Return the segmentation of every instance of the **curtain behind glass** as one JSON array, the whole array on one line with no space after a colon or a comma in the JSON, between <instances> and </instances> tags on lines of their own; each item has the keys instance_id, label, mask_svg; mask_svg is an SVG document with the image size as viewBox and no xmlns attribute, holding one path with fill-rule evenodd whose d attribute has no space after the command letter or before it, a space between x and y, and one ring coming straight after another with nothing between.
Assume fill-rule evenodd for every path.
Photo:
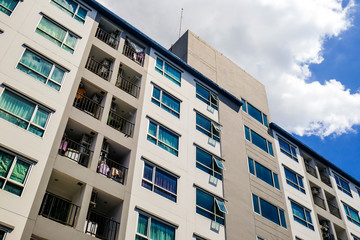
<instances>
[{"instance_id":1,"label":"curtain behind glass","mask_svg":"<svg viewBox=\"0 0 360 240\"><path fill-rule=\"evenodd\" d=\"M38 109L36 113L35 117L33 121L33 123L44 128L46 124L49 114L48 112L41 109Z\"/></svg>"},{"instance_id":2,"label":"curtain behind glass","mask_svg":"<svg viewBox=\"0 0 360 240\"><path fill-rule=\"evenodd\" d=\"M280 225L280 219L279 221L278 211L277 207L276 207L271 204L260 198L261 214L261 215L279 225Z\"/></svg>"},{"instance_id":3,"label":"curtain behind glass","mask_svg":"<svg viewBox=\"0 0 360 240\"><path fill-rule=\"evenodd\" d=\"M71 0L53 0L58 3L62 6L68 10L72 13L74 14L77 8L77 6L78 4Z\"/></svg>"},{"instance_id":4,"label":"curtain behind glass","mask_svg":"<svg viewBox=\"0 0 360 240\"><path fill-rule=\"evenodd\" d=\"M137 233L141 234L145 236L147 236L147 231L148 221L148 217L144 216L140 214L139 215L138 220Z\"/></svg>"},{"instance_id":5,"label":"curtain behind glass","mask_svg":"<svg viewBox=\"0 0 360 240\"><path fill-rule=\"evenodd\" d=\"M292 211L294 215L301 219L305 220L305 216L303 208L292 202L291 205L292 207Z\"/></svg>"},{"instance_id":6,"label":"curtain behind glass","mask_svg":"<svg viewBox=\"0 0 360 240\"><path fill-rule=\"evenodd\" d=\"M38 26L38 28L44 32L45 32L54 38L58 40L54 42L56 43L60 46L62 42L63 42L66 35L67 31L66 31L46 18L43 17L40 22ZM53 38L52 40L54 40Z\"/></svg>"},{"instance_id":7,"label":"curtain behind glass","mask_svg":"<svg viewBox=\"0 0 360 240\"><path fill-rule=\"evenodd\" d=\"M0 176L5 177L6 177L10 169L12 163L14 159L14 157L4 152L0 151Z\"/></svg>"},{"instance_id":8,"label":"curtain behind glass","mask_svg":"<svg viewBox=\"0 0 360 240\"><path fill-rule=\"evenodd\" d=\"M181 111L180 110L180 105L179 101L178 101L175 99L171 97L167 94L163 92L162 99L162 103L169 107L177 112Z\"/></svg>"},{"instance_id":9,"label":"curtain behind glass","mask_svg":"<svg viewBox=\"0 0 360 240\"><path fill-rule=\"evenodd\" d=\"M16 163L14 168L10 177L10 179L14 180L22 184L24 183L27 173L30 167L30 165L22 161L18 160Z\"/></svg>"},{"instance_id":10,"label":"curtain behind glass","mask_svg":"<svg viewBox=\"0 0 360 240\"><path fill-rule=\"evenodd\" d=\"M159 140L164 143L170 146L174 149L178 149L178 136L165 129L160 126L159 129Z\"/></svg>"},{"instance_id":11,"label":"curtain behind glass","mask_svg":"<svg viewBox=\"0 0 360 240\"><path fill-rule=\"evenodd\" d=\"M41 58L35 54L28 50L26 50L23 55L20 61L23 64L33 70L34 70L39 73L46 77L48 77L50 73L51 69L53 65L49 62Z\"/></svg>"},{"instance_id":12,"label":"curtain behind glass","mask_svg":"<svg viewBox=\"0 0 360 240\"><path fill-rule=\"evenodd\" d=\"M165 73L166 73L173 78L179 82L181 81L181 73L169 65L170 64L165 63Z\"/></svg>"},{"instance_id":13,"label":"curtain behind glass","mask_svg":"<svg viewBox=\"0 0 360 240\"><path fill-rule=\"evenodd\" d=\"M159 240L175 240L175 229L165 224L154 219L152 219L151 224L150 235L150 239Z\"/></svg>"},{"instance_id":14,"label":"curtain behind glass","mask_svg":"<svg viewBox=\"0 0 360 240\"><path fill-rule=\"evenodd\" d=\"M175 194L176 194L177 186L177 179L174 177L170 175L159 169L157 169L155 175L155 184Z\"/></svg>"},{"instance_id":15,"label":"curtain behind glass","mask_svg":"<svg viewBox=\"0 0 360 240\"><path fill-rule=\"evenodd\" d=\"M259 164L260 163L255 162L256 174L257 177L270 184L271 185L273 185L272 174L270 170L266 168Z\"/></svg>"},{"instance_id":16,"label":"curtain behind glass","mask_svg":"<svg viewBox=\"0 0 360 240\"><path fill-rule=\"evenodd\" d=\"M13 11L15 8L18 2L18 0L0 0L0 4L2 7L0 7L0 11L2 11L8 15L12 14L11 13L10 11ZM2 8L4 7L5 7L6 8ZM8 9L10 10L7 10Z\"/></svg>"},{"instance_id":17,"label":"curtain behind glass","mask_svg":"<svg viewBox=\"0 0 360 240\"><path fill-rule=\"evenodd\" d=\"M5 110L11 113L28 121L29 121L33 113L35 108L35 104L31 103L30 102L26 100L21 98L15 94L5 90L1 97L0 98L0 108Z\"/></svg>"}]
</instances>

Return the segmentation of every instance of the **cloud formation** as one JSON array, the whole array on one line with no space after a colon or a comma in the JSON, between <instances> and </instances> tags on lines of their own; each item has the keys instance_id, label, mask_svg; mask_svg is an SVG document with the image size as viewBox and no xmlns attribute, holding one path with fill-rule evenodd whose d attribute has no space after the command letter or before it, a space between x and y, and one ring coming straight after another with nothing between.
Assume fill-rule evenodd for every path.
<instances>
[{"instance_id":1,"label":"cloud formation","mask_svg":"<svg viewBox=\"0 0 360 240\"><path fill-rule=\"evenodd\" d=\"M264 84L267 90L272 120L289 131L301 135L316 135L322 137L333 135L339 135L353 130L353 126L360 124L360 93L352 94L341 82L334 79L323 79L324 83L308 81L311 75L309 64L320 64L323 60L322 51L324 42L327 38L336 37L342 32L348 30L351 26L351 12L355 3L351 0L345 3L340 0L246 0L239 1L229 0L216 1L200 0L183 0L175 1L161 0L153 1L139 0L135 1L125 0L115 4L110 0L98 0L103 4L136 27L164 46L169 48L178 38L180 14L181 8L185 8L181 33L189 29L220 51Z\"/></svg>"}]
</instances>

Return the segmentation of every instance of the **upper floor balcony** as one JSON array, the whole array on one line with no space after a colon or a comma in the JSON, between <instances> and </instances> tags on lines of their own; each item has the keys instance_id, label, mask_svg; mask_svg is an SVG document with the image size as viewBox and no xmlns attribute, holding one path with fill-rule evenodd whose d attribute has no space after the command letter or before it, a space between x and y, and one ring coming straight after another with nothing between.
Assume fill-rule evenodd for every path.
<instances>
[{"instance_id":1,"label":"upper floor balcony","mask_svg":"<svg viewBox=\"0 0 360 240\"><path fill-rule=\"evenodd\" d=\"M133 40L131 40L127 37L126 37L124 46L123 51L122 53L127 57L141 66L145 65L144 64L145 58L145 48L138 44Z\"/></svg>"},{"instance_id":2,"label":"upper floor balcony","mask_svg":"<svg viewBox=\"0 0 360 240\"><path fill-rule=\"evenodd\" d=\"M311 191L314 203L316 205L326 210L326 207L324 197L322 196L322 192L320 187L317 186L310 182Z\"/></svg>"},{"instance_id":3,"label":"upper floor balcony","mask_svg":"<svg viewBox=\"0 0 360 240\"><path fill-rule=\"evenodd\" d=\"M315 166L316 163L312 159L305 156L304 155L304 160L305 168L308 173L316 178L317 178L317 174Z\"/></svg>"},{"instance_id":4,"label":"upper floor balcony","mask_svg":"<svg viewBox=\"0 0 360 240\"><path fill-rule=\"evenodd\" d=\"M330 187L332 187L330 176L329 169L324 165L318 162L317 161L317 166L318 168L321 181Z\"/></svg>"},{"instance_id":5,"label":"upper floor balcony","mask_svg":"<svg viewBox=\"0 0 360 240\"><path fill-rule=\"evenodd\" d=\"M116 83L115 85L119 88L138 99L140 93L141 75L136 73L135 71L123 64L121 64L119 70Z\"/></svg>"},{"instance_id":6,"label":"upper floor balcony","mask_svg":"<svg viewBox=\"0 0 360 240\"><path fill-rule=\"evenodd\" d=\"M120 132L125 134L125 136L129 137L133 137L134 129L135 125L133 122L135 121L136 109L132 107L126 103L114 97L111 106L107 122L107 126L108 125L113 128Z\"/></svg>"},{"instance_id":7,"label":"upper floor balcony","mask_svg":"<svg viewBox=\"0 0 360 240\"><path fill-rule=\"evenodd\" d=\"M337 202L336 197L331 194L327 192L325 192L325 194L327 201L328 207L331 214L339 218L340 220L341 218L341 216L339 208Z\"/></svg>"},{"instance_id":8,"label":"upper floor balcony","mask_svg":"<svg viewBox=\"0 0 360 240\"><path fill-rule=\"evenodd\" d=\"M87 69L103 79L109 82L112 75L112 71L114 59L113 57L94 46L93 46L91 50L87 61L85 67Z\"/></svg>"}]
</instances>

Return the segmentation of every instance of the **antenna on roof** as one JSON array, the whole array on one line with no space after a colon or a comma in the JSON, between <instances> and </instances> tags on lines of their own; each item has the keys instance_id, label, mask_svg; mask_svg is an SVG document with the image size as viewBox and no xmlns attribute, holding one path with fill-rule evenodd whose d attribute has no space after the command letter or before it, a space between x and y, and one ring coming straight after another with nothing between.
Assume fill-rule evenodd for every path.
<instances>
[{"instance_id":1,"label":"antenna on roof","mask_svg":"<svg viewBox=\"0 0 360 240\"><path fill-rule=\"evenodd\" d=\"M180 38L182 24L183 12L183 8L181 8L181 13L180 22L179 33L179 37L177 38Z\"/></svg>"}]
</instances>

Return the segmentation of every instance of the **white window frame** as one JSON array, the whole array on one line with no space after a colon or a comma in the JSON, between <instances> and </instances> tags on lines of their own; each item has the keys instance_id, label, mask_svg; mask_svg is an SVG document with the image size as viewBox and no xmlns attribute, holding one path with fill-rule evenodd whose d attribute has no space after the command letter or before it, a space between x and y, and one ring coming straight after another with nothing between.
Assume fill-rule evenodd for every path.
<instances>
[{"instance_id":1,"label":"white window frame","mask_svg":"<svg viewBox=\"0 0 360 240\"><path fill-rule=\"evenodd\" d=\"M219 144L221 141L221 131L220 124L212 120L201 113L195 110L197 116L198 115L199 115L207 120L211 123L211 127L210 131L201 126L196 123L196 127L198 127L207 132L210 136L207 137L211 138L215 140L216 142L217 140L214 138L218 138L218 140ZM215 133L216 131L218 134L217 136Z\"/></svg>"},{"instance_id":2,"label":"white window frame","mask_svg":"<svg viewBox=\"0 0 360 240\"><path fill-rule=\"evenodd\" d=\"M161 57L157 56L157 58L155 60L155 70L156 68L159 72L158 73L162 74L162 75L170 78L179 86L181 86L182 72L184 71L182 71L177 67L173 64ZM165 72L165 64L167 64L171 67L173 68L180 73L180 80L178 80L174 78ZM158 58L163 62L162 67L163 68L159 68L156 63Z\"/></svg>"},{"instance_id":3,"label":"white window frame","mask_svg":"<svg viewBox=\"0 0 360 240\"><path fill-rule=\"evenodd\" d=\"M213 108L214 109L218 110L219 101L218 94L213 91L210 90L202 84L196 81L195 84L199 86L205 90L209 92L210 98L211 99L205 99L203 96L199 95L196 91L196 97L201 99L205 101L207 105ZM215 101L215 103L212 102Z\"/></svg>"},{"instance_id":4,"label":"white window frame","mask_svg":"<svg viewBox=\"0 0 360 240\"><path fill-rule=\"evenodd\" d=\"M163 125L152 119L149 119L147 132L147 136L148 136L156 140L156 145L160 147L158 143L161 142L159 143L163 144L172 149L178 153L174 156L178 156L179 154L180 136L180 135L168 128ZM161 127L170 132L176 135L177 135L178 139L178 149L176 149L163 142L160 140L159 139L159 131L160 127ZM149 132L150 123L152 123L156 125L157 127L156 132L156 136L151 135ZM164 150L166 151L165 148ZM171 151L170 153L172 154Z\"/></svg>"},{"instance_id":5,"label":"white window frame","mask_svg":"<svg viewBox=\"0 0 360 240\"><path fill-rule=\"evenodd\" d=\"M87 16L90 9L83 5L78 2L79 1L71 0L73 1L78 4L78 5L75 11L73 12L72 12L56 0L51 0L55 5L63 9L65 10L63 11L70 13L71 15L71 17L80 22L83 24L85 23L85 19L77 15L78 11L80 7L87 11L85 18ZM84 21L80 21L75 18L76 17L80 19Z\"/></svg>"},{"instance_id":6,"label":"white window frame","mask_svg":"<svg viewBox=\"0 0 360 240\"><path fill-rule=\"evenodd\" d=\"M159 90L160 91L160 95L159 98L161 99L157 99L153 97L153 95L152 93L151 99L155 101L160 105L159 107L161 108L162 106L169 110L170 111L172 115L177 116L175 117L180 118L180 111L177 111L168 106L164 103L162 102L163 94L164 93L168 95L172 98L179 102L179 110L182 101L180 100L176 97L163 89L155 84L153 84L153 92L155 88Z\"/></svg>"},{"instance_id":7,"label":"white window frame","mask_svg":"<svg viewBox=\"0 0 360 240\"><path fill-rule=\"evenodd\" d=\"M296 149L298 148L296 147L288 141L278 135L277 134L278 140L279 142L280 140L289 145L289 146L291 152L290 153L286 150L282 148L281 149L280 141L279 143L280 151L297 162L298 162L297 153ZM295 153L292 152L294 151Z\"/></svg>"}]
</instances>

